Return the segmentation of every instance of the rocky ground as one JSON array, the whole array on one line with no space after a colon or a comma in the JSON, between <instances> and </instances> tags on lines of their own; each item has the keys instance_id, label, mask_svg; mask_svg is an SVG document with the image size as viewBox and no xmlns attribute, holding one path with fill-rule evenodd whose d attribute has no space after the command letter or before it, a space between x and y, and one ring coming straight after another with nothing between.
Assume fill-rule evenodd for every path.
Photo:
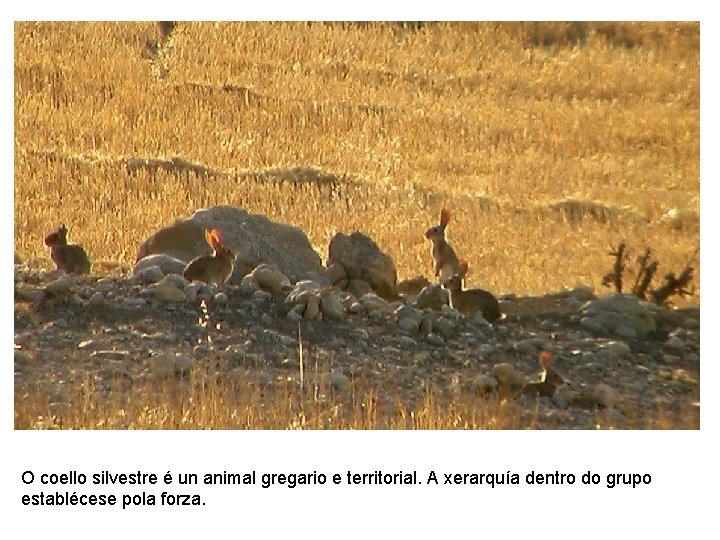
<instances>
[{"instance_id":1,"label":"rocky ground","mask_svg":"<svg viewBox=\"0 0 720 540\"><path fill-rule=\"evenodd\" d=\"M476 400L479 408L489 400L497 400L508 380L534 380L539 376L538 351L551 348L556 358L554 367L567 381L552 397L513 397L523 417L535 417L537 427L586 429L597 427L599 414L607 425L619 428L699 427L699 309L667 310L621 295L598 299L585 287L537 298L506 297L501 303L506 318L492 326L480 318L465 317L448 306L420 307L416 295L391 303L371 293L358 297L328 288L321 276L294 284L285 279L264 288L251 280L214 289L199 283L188 284L179 275L146 271L131 277L71 276L15 264L15 392L17 401L44 387L62 405L69 384L90 379L100 389L122 380L126 390L159 377L177 377L215 359L221 377L240 378L261 386L266 393L298 378L298 329L301 325L306 378L323 378L339 400L349 385L377 390L380 405L391 407L400 400L411 409L424 401L429 387L449 401L463 395ZM211 326L198 324L204 317Z\"/></svg>"}]
</instances>

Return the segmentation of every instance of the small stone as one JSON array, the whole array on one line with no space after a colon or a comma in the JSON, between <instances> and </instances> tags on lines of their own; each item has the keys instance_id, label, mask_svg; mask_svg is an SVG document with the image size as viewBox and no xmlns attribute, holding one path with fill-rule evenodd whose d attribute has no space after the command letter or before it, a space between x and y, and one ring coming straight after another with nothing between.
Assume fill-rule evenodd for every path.
<instances>
[{"instance_id":1,"label":"small stone","mask_svg":"<svg viewBox=\"0 0 720 540\"><path fill-rule=\"evenodd\" d=\"M593 300L596 298L594 291L594 289L588 286L584 286L580 285L568 291L568 294L573 298L580 301L585 302Z\"/></svg>"},{"instance_id":2,"label":"small stone","mask_svg":"<svg viewBox=\"0 0 720 540\"><path fill-rule=\"evenodd\" d=\"M676 335L669 338L664 344L666 348L676 351L682 351L685 349L685 345L680 338Z\"/></svg>"},{"instance_id":3,"label":"small stone","mask_svg":"<svg viewBox=\"0 0 720 540\"><path fill-rule=\"evenodd\" d=\"M177 288L181 290L189 283L181 274L170 273L165 276L164 280L173 285ZM202 285L209 287L206 283Z\"/></svg>"},{"instance_id":4,"label":"small stone","mask_svg":"<svg viewBox=\"0 0 720 540\"><path fill-rule=\"evenodd\" d=\"M303 319L303 314L301 313L305 307L301 305L295 305L287 314L287 319L294 321L299 321Z\"/></svg>"},{"instance_id":5,"label":"small stone","mask_svg":"<svg viewBox=\"0 0 720 540\"><path fill-rule=\"evenodd\" d=\"M525 384L524 376L513 366L507 363L498 363L491 370L492 375L497 379L500 384L504 386L508 385L517 386L521 386Z\"/></svg>"},{"instance_id":6,"label":"small stone","mask_svg":"<svg viewBox=\"0 0 720 540\"><path fill-rule=\"evenodd\" d=\"M422 275L418 275L418 276L400 281L397 286L398 293L405 295L415 296L419 294L422 289L431 284L426 277Z\"/></svg>"},{"instance_id":7,"label":"small stone","mask_svg":"<svg viewBox=\"0 0 720 540\"><path fill-rule=\"evenodd\" d=\"M156 284L150 287L153 298L161 302L172 303L184 302L187 300L183 291L169 278L171 276L167 276Z\"/></svg>"},{"instance_id":8,"label":"small stone","mask_svg":"<svg viewBox=\"0 0 720 540\"><path fill-rule=\"evenodd\" d=\"M264 263L258 266L251 272L250 276L258 285L261 288L272 293L278 293L285 289L290 289L292 286L289 280L279 269L277 265Z\"/></svg>"},{"instance_id":9,"label":"small stone","mask_svg":"<svg viewBox=\"0 0 720 540\"><path fill-rule=\"evenodd\" d=\"M136 310L143 309L147 307L147 302L145 299L137 297L132 297L130 298L124 298L122 301L122 305L125 309Z\"/></svg>"},{"instance_id":10,"label":"small stone","mask_svg":"<svg viewBox=\"0 0 720 540\"><path fill-rule=\"evenodd\" d=\"M445 343L444 339L439 335L435 333L430 333L426 336L425 340L426 338L427 343L432 344L430 345L441 346L445 344Z\"/></svg>"},{"instance_id":11,"label":"small stone","mask_svg":"<svg viewBox=\"0 0 720 540\"><path fill-rule=\"evenodd\" d=\"M272 298L272 294L266 291L262 290L257 290L253 292L251 297L254 302L259 303L265 303Z\"/></svg>"},{"instance_id":12,"label":"small stone","mask_svg":"<svg viewBox=\"0 0 720 540\"><path fill-rule=\"evenodd\" d=\"M20 366L24 366L32 363L33 359L31 355L27 352L19 349L14 349L14 362L16 367Z\"/></svg>"},{"instance_id":13,"label":"small stone","mask_svg":"<svg viewBox=\"0 0 720 540\"><path fill-rule=\"evenodd\" d=\"M419 329L421 334L426 335L432 332L434 328L435 320L436 322L437 317L431 314L424 317L421 322Z\"/></svg>"},{"instance_id":14,"label":"small stone","mask_svg":"<svg viewBox=\"0 0 720 540\"><path fill-rule=\"evenodd\" d=\"M25 288L16 290L16 298L24 300L34 304L39 304L43 302L46 298L46 294L45 290L36 288L32 288L24 289Z\"/></svg>"},{"instance_id":15,"label":"small stone","mask_svg":"<svg viewBox=\"0 0 720 540\"><path fill-rule=\"evenodd\" d=\"M295 338L288 336L284 335L280 335L279 337L279 341L284 345L288 347L298 348L298 342Z\"/></svg>"},{"instance_id":16,"label":"small stone","mask_svg":"<svg viewBox=\"0 0 720 540\"><path fill-rule=\"evenodd\" d=\"M591 394L598 405L607 408L615 407L622 399L615 389L605 383L599 383L593 387Z\"/></svg>"},{"instance_id":17,"label":"small stone","mask_svg":"<svg viewBox=\"0 0 720 540\"><path fill-rule=\"evenodd\" d=\"M47 284L44 288L46 292L57 295L62 294L68 293L75 284L75 280L71 276L67 275L63 275L57 279Z\"/></svg>"},{"instance_id":18,"label":"small stone","mask_svg":"<svg viewBox=\"0 0 720 540\"><path fill-rule=\"evenodd\" d=\"M345 309L343 304L339 297L335 294L330 294L322 299L320 308L323 316L329 320L342 320L345 315Z\"/></svg>"},{"instance_id":19,"label":"small stone","mask_svg":"<svg viewBox=\"0 0 720 540\"><path fill-rule=\"evenodd\" d=\"M332 389L336 391L341 391L347 389L349 385L349 378L345 375L341 373L337 372L331 372L329 375L329 381Z\"/></svg>"},{"instance_id":20,"label":"small stone","mask_svg":"<svg viewBox=\"0 0 720 540\"><path fill-rule=\"evenodd\" d=\"M307 303L304 310L303 315L303 319L309 320L317 318L320 312L320 296L315 294L311 294L307 299Z\"/></svg>"},{"instance_id":21,"label":"small stone","mask_svg":"<svg viewBox=\"0 0 720 540\"><path fill-rule=\"evenodd\" d=\"M439 284L435 283L427 286L421 290L415 303L416 306L421 309L427 309L440 310L444 305L448 305L449 301L449 296L448 291Z\"/></svg>"},{"instance_id":22,"label":"small stone","mask_svg":"<svg viewBox=\"0 0 720 540\"><path fill-rule=\"evenodd\" d=\"M401 347L408 349L414 348L417 346L417 342L415 340L408 336L402 336L398 337L397 342Z\"/></svg>"},{"instance_id":23,"label":"small stone","mask_svg":"<svg viewBox=\"0 0 720 540\"><path fill-rule=\"evenodd\" d=\"M497 335L499 337L505 337L509 335L510 333L510 329L508 326L500 325L494 325L496 326L489 325L488 330L493 333Z\"/></svg>"},{"instance_id":24,"label":"small stone","mask_svg":"<svg viewBox=\"0 0 720 540\"><path fill-rule=\"evenodd\" d=\"M522 354L527 354L533 356L537 354L540 349L547 349L550 347L543 338L535 337L518 341L514 345L514 350Z\"/></svg>"},{"instance_id":25,"label":"small stone","mask_svg":"<svg viewBox=\"0 0 720 540\"><path fill-rule=\"evenodd\" d=\"M347 273L344 267L340 264L332 264L323 270L323 275L331 284L335 284L341 280L347 278Z\"/></svg>"},{"instance_id":26,"label":"small stone","mask_svg":"<svg viewBox=\"0 0 720 540\"><path fill-rule=\"evenodd\" d=\"M444 316L456 322L461 320L466 317L462 312L455 308L449 305L443 305L440 310ZM482 318L482 315L479 316Z\"/></svg>"},{"instance_id":27,"label":"small stone","mask_svg":"<svg viewBox=\"0 0 720 540\"><path fill-rule=\"evenodd\" d=\"M367 341L370 337L369 333L365 329L361 328L357 328L352 331L352 335L354 339Z\"/></svg>"},{"instance_id":28,"label":"small stone","mask_svg":"<svg viewBox=\"0 0 720 540\"><path fill-rule=\"evenodd\" d=\"M105 305L105 298L102 292L99 291L92 294L87 302L88 306L95 307L99 307Z\"/></svg>"},{"instance_id":29,"label":"small stone","mask_svg":"<svg viewBox=\"0 0 720 540\"><path fill-rule=\"evenodd\" d=\"M629 345L622 341L610 341L610 342L603 344L601 348L612 358L618 358L626 355L631 353L631 349Z\"/></svg>"},{"instance_id":30,"label":"small stone","mask_svg":"<svg viewBox=\"0 0 720 540\"><path fill-rule=\"evenodd\" d=\"M165 276L165 274L160 267L156 265L144 267L135 273L129 280L131 284L152 284L161 281Z\"/></svg>"},{"instance_id":31,"label":"small stone","mask_svg":"<svg viewBox=\"0 0 720 540\"><path fill-rule=\"evenodd\" d=\"M347 309L347 311L351 314L356 315L361 313L365 310L364 309L361 303L357 301L354 301Z\"/></svg>"},{"instance_id":32,"label":"small stone","mask_svg":"<svg viewBox=\"0 0 720 540\"><path fill-rule=\"evenodd\" d=\"M494 376L486 375L479 375L473 379L471 385L473 390L481 395L485 395L491 393L495 391L499 385L498 380Z\"/></svg>"},{"instance_id":33,"label":"small stone","mask_svg":"<svg viewBox=\"0 0 720 540\"><path fill-rule=\"evenodd\" d=\"M285 302L292 305L300 303L305 304L311 295L319 295L323 288L321 284L315 281L309 280L304 280L296 283L287 296Z\"/></svg>"},{"instance_id":34,"label":"small stone","mask_svg":"<svg viewBox=\"0 0 720 540\"><path fill-rule=\"evenodd\" d=\"M153 374L159 377L167 377L174 374L175 366L174 358L167 353L161 353L154 356L149 359L151 371Z\"/></svg>"},{"instance_id":35,"label":"small stone","mask_svg":"<svg viewBox=\"0 0 720 540\"><path fill-rule=\"evenodd\" d=\"M174 360L174 366L177 371L181 373L184 373L189 371L193 363L193 359L190 355L180 353L176 353Z\"/></svg>"},{"instance_id":36,"label":"small stone","mask_svg":"<svg viewBox=\"0 0 720 540\"><path fill-rule=\"evenodd\" d=\"M218 306L222 306L227 305L229 299L227 294L223 292L219 292L213 296L213 304Z\"/></svg>"},{"instance_id":37,"label":"small stone","mask_svg":"<svg viewBox=\"0 0 720 540\"><path fill-rule=\"evenodd\" d=\"M260 319L263 324L267 326L271 326L274 325L274 319L271 314L267 313L264 313L261 317Z\"/></svg>"},{"instance_id":38,"label":"small stone","mask_svg":"<svg viewBox=\"0 0 720 540\"><path fill-rule=\"evenodd\" d=\"M405 318L409 318L414 319L418 321L418 324L422 319L425 313L421 310L407 305L402 305L395 310L395 315L398 319Z\"/></svg>"},{"instance_id":39,"label":"small stone","mask_svg":"<svg viewBox=\"0 0 720 540\"><path fill-rule=\"evenodd\" d=\"M129 351L121 350L100 350L98 351L94 351L91 355L91 357L100 360L130 360L130 355Z\"/></svg>"},{"instance_id":40,"label":"small stone","mask_svg":"<svg viewBox=\"0 0 720 540\"><path fill-rule=\"evenodd\" d=\"M364 309L368 314L379 313L385 314L391 312L392 309L388 301L373 293L369 293L360 297L359 301L362 305Z\"/></svg>"},{"instance_id":41,"label":"small stone","mask_svg":"<svg viewBox=\"0 0 720 540\"><path fill-rule=\"evenodd\" d=\"M620 324L614 328L613 333L618 336L627 338L632 339L636 338L638 334L636 330L625 324Z\"/></svg>"},{"instance_id":42,"label":"small stone","mask_svg":"<svg viewBox=\"0 0 720 540\"><path fill-rule=\"evenodd\" d=\"M193 353L195 357L196 358L200 359L209 355L211 351L209 346L202 344L198 344L200 345L196 345L193 349Z\"/></svg>"},{"instance_id":43,"label":"small stone","mask_svg":"<svg viewBox=\"0 0 720 540\"><path fill-rule=\"evenodd\" d=\"M440 334L443 338L448 339L452 338L455 334L457 329L456 324L444 317L440 317L434 323L433 328L434 332Z\"/></svg>"},{"instance_id":44,"label":"small stone","mask_svg":"<svg viewBox=\"0 0 720 540\"><path fill-rule=\"evenodd\" d=\"M33 333L29 332L25 332L23 333L15 335L14 340L15 345L21 348L27 348L31 342L33 337Z\"/></svg>"},{"instance_id":45,"label":"small stone","mask_svg":"<svg viewBox=\"0 0 720 540\"><path fill-rule=\"evenodd\" d=\"M252 275L248 274L243 277L240 284L240 291L243 296L251 296L256 292L260 290L260 286L257 282Z\"/></svg>"},{"instance_id":46,"label":"small stone","mask_svg":"<svg viewBox=\"0 0 720 540\"><path fill-rule=\"evenodd\" d=\"M366 294L370 293L374 293L374 291L370 285L370 284L363 280L357 279L350 279L345 289L356 297L358 298Z\"/></svg>"},{"instance_id":47,"label":"small stone","mask_svg":"<svg viewBox=\"0 0 720 540\"><path fill-rule=\"evenodd\" d=\"M198 295L201 290L202 290L203 286L202 282L195 281L190 283L189 283L183 287L183 291L185 295L188 302L193 303L197 301Z\"/></svg>"},{"instance_id":48,"label":"small stone","mask_svg":"<svg viewBox=\"0 0 720 540\"><path fill-rule=\"evenodd\" d=\"M405 331L409 333L414 334L418 332L420 326L420 322L417 319L409 317L403 317L398 320L398 326Z\"/></svg>"},{"instance_id":49,"label":"small stone","mask_svg":"<svg viewBox=\"0 0 720 540\"><path fill-rule=\"evenodd\" d=\"M493 351L494 353L495 348L494 346L488 343L481 343L477 348L477 352L483 355L487 355L492 353Z\"/></svg>"},{"instance_id":50,"label":"small stone","mask_svg":"<svg viewBox=\"0 0 720 540\"><path fill-rule=\"evenodd\" d=\"M593 317L586 316L580 319L580 325L585 328L594 332L602 332L604 329L601 321Z\"/></svg>"},{"instance_id":51,"label":"small stone","mask_svg":"<svg viewBox=\"0 0 720 540\"><path fill-rule=\"evenodd\" d=\"M181 275L183 273L187 263L181 260L166 254L158 253L149 255L139 260L133 267L133 276L137 275L147 268L156 267L160 269L163 275L173 273Z\"/></svg>"}]
</instances>

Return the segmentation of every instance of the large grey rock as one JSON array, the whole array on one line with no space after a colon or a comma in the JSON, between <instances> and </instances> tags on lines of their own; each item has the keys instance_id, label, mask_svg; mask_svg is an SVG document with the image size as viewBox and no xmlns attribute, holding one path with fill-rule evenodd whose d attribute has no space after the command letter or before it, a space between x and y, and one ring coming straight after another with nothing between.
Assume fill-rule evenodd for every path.
<instances>
[{"instance_id":1,"label":"large grey rock","mask_svg":"<svg viewBox=\"0 0 720 540\"><path fill-rule=\"evenodd\" d=\"M397 298L397 272L393 260L388 254L384 253L372 239L363 233L356 231L349 235L338 233L331 239L328 250L327 267L337 264L342 266L350 279L361 280L367 282L377 294L386 299L392 300Z\"/></svg>"},{"instance_id":2,"label":"large grey rock","mask_svg":"<svg viewBox=\"0 0 720 540\"><path fill-rule=\"evenodd\" d=\"M204 234L205 229L216 228L221 232L224 244L236 254L234 271L229 280L229 284L239 284L244 276L262 263L275 264L282 273L294 281L307 272L322 273L322 264L319 256L313 249L305 233L297 227L273 221L265 216L247 213L244 209L228 206L219 206L208 209L197 210L189 219L179 221L156 232L140 246L137 256L137 261L152 254L163 253L186 262L197 256L213 253L206 241Z\"/></svg>"},{"instance_id":3,"label":"large grey rock","mask_svg":"<svg viewBox=\"0 0 720 540\"><path fill-rule=\"evenodd\" d=\"M642 301L633 295L627 294L615 294L608 297L591 301L583 305L581 325L591 330L609 333L624 337L644 337L656 331L661 310L658 306L649 302Z\"/></svg>"}]
</instances>

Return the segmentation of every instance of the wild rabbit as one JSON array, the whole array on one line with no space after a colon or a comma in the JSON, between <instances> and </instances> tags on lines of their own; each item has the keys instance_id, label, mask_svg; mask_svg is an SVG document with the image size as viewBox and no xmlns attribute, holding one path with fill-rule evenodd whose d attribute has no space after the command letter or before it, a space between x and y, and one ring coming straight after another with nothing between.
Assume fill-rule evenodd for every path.
<instances>
[{"instance_id":1,"label":"wild rabbit","mask_svg":"<svg viewBox=\"0 0 720 540\"><path fill-rule=\"evenodd\" d=\"M459 272L460 268L458 258L452 246L448 243L445 233L448 224L452 217L450 210L446 209L442 209L440 216L440 223L437 225L428 229L425 233L425 238L431 241L432 245L431 249L431 253L434 263L434 275L439 283L443 283Z\"/></svg>"},{"instance_id":2,"label":"wild rabbit","mask_svg":"<svg viewBox=\"0 0 720 540\"><path fill-rule=\"evenodd\" d=\"M463 280L468 272L468 265L467 261L463 260L459 262L459 271L446 281L443 285L450 293L450 302L451 306L466 315L471 316L480 311L487 322L495 322L502 316L497 298L487 291L482 289L473 289L463 290L462 287Z\"/></svg>"},{"instance_id":3,"label":"wild rabbit","mask_svg":"<svg viewBox=\"0 0 720 540\"><path fill-rule=\"evenodd\" d=\"M522 390L522 394L532 396L542 396L552 398L559 387L563 385L565 381L562 376L552 369L552 365L554 358L553 354L547 350L541 350L539 357L540 363L542 370L539 381L530 382L526 384Z\"/></svg>"},{"instance_id":4,"label":"wild rabbit","mask_svg":"<svg viewBox=\"0 0 720 540\"><path fill-rule=\"evenodd\" d=\"M206 255L197 257L188 263L183 273L184 277L189 281L202 281L208 284L215 284L220 285L227 281L233 270L235 255L232 251L223 245L220 231L215 229L205 231L205 236L208 243L214 250L213 255Z\"/></svg>"},{"instance_id":5,"label":"wild rabbit","mask_svg":"<svg viewBox=\"0 0 720 540\"><path fill-rule=\"evenodd\" d=\"M44 242L51 250L51 257L57 268L63 270L67 273L76 274L85 274L89 272L91 265L86 252L81 246L74 244L68 244L67 240L68 230L64 223L55 231L49 234L45 237Z\"/></svg>"}]
</instances>

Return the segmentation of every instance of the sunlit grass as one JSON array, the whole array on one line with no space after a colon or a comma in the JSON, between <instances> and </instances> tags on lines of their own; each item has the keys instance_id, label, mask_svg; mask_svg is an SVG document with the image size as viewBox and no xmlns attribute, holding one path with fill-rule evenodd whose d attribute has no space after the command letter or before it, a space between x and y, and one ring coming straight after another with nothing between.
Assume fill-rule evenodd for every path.
<instances>
[{"instance_id":1,"label":"sunlit grass","mask_svg":"<svg viewBox=\"0 0 720 540\"><path fill-rule=\"evenodd\" d=\"M85 245L93 258L133 262L139 244L156 229L201 207L227 203L301 226L321 253L335 230L363 229L395 258L401 278L430 272L428 248L421 235L444 205L456 210L449 236L475 271L470 278L495 291L541 292L582 283L597 285L607 267L607 249L624 239L639 251L650 244L665 270L679 269L699 242L699 28L694 24L587 25L584 30L523 24L439 24L414 29L391 24L354 25L237 23L180 23L166 52L167 74L159 78L145 41L161 39L155 23L17 23L15 27L15 249L28 258L48 259L41 237L61 221L67 221L73 239ZM131 168L128 159L178 157L219 173L207 176L179 170ZM337 179L336 184L278 181L287 170L314 168ZM552 204L569 199L581 201L572 214ZM661 218L674 207L684 219L672 225ZM594 216L588 206L596 203L608 209L606 218Z\"/></svg>"},{"instance_id":2,"label":"sunlit grass","mask_svg":"<svg viewBox=\"0 0 720 540\"><path fill-rule=\"evenodd\" d=\"M66 385L61 398L42 384L15 395L15 429L22 429L291 429L348 429L363 430L386 429L522 429L570 427L574 425L540 418L538 405L530 407L530 414L521 412L528 404L465 393L452 396L430 389L419 403L410 407L400 399L379 400L377 391L354 384L341 391L335 391L326 383L299 385L298 380L276 381L272 389L253 384L252 380L216 373L207 367L194 369L188 376L157 379L151 377L137 381L129 391L120 380L116 385L99 385L87 379ZM621 422L607 411L599 409L592 413L593 421L582 427L586 429L699 429L699 409L671 413L661 406L647 412L629 405L622 407L627 419Z\"/></svg>"}]
</instances>

